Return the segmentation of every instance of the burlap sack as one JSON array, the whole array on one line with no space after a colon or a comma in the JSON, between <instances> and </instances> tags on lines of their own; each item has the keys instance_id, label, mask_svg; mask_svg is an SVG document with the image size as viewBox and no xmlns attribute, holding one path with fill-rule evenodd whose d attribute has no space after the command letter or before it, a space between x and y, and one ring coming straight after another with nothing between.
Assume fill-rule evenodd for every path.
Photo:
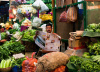
<instances>
[{"instance_id":1,"label":"burlap sack","mask_svg":"<svg viewBox=\"0 0 100 72\"><path fill-rule=\"evenodd\" d=\"M61 52L51 52L53 53L49 53L43 56L38 59L38 62L36 68L37 66L36 71L37 72L42 72L51 71L62 65L66 65L67 62L69 58L67 55Z\"/></svg>"}]
</instances>

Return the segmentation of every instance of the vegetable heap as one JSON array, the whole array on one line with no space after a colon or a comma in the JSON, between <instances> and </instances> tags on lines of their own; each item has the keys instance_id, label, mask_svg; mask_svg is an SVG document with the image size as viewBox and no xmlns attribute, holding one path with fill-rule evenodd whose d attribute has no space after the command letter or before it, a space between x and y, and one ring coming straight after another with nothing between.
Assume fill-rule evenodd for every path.
<instances>
[{"instance_id":1,"label":"vegetable heap","mask_svg":"<svg viewBox=\"0 0 100 72\"><path fill-rule=\"evenodd\" d=\"M0 60L9 58L10 52L8 48L3 48L1 45L0 48Z\"/></svg>"},{"instance_id":2,"label":"vegetable heap","mask_svg":"<svg viewBox=\"0 0 100 72\"><path fill-rule=\"evenodd\" d=\"M100 55L100 42L96 42L98 43L92 43L88 45L89 51L90 53L96 55Z\"/></svg>"},{"instance_id":3,"label":"vegetable heap","mask_svg":"<svg viewBox=\"0 0 100 72\"><path fill-rule=\"evenodd\" d=\"M87 29L84 30L86 31L92 32L96 32L100 33L100 22L99 24L91 23L93 24L89 24L87 28Z\"/></svg>"},{"instance_id":4,"label":"vegetable heap","mask_svg":"<svg viewBox=\"0 0 100 72\"><path fill-rule=\"evenodd\" d=\"M19 30L13 29L9 29L11 30L7 30L11 33L9 34L13 34L17 31Z\"/></svg>"},{"instance_id":5,"label":"vegetable heap","mask_svg":"<svg viewBox=\"0 0 100 72\"><path fill-rule=\"evenodd\" d=\"M81 71L86 72L99 72L100 70L100 55L96 56L93 56L90 58L89 59L81 57L75 56L71 56L69 60L69 63L67 65L68 68L73 70L77 70L79 72Z\"/></svg>"},{"instance_id":6,"label":"vegetable heap","mask_svg":"<svg viewBox=\"0 0 100 72\"><path fill-rule=\"evenodd\" d=\"M1 35L1 39L3 40L4 38L5 40L7 36L5 32L2 32Z\"/></svg>"},{"instance_id":7,"label":"vegetable heap","mask_svg":"<svg viewBox=\"0 0 100 72\"><path fill-rule=\"evenodd\" d=\"M6 59L8 60L2 60L0 64L0 68L5 68L12 67L12 63L11 59Z\"/></svg>"},{"instance_id":8,"label":"vegetable heap","mask_svg":"<svg viewBox=\"0 0 100 72\"><path fill-rule=\"evenodd\" d=\"M9 52L14 53L19 53L23 51L24 51L25 47L19 42L8 41L4 44L3 45L2 47L9 50Z\"/></svg>"},{"instance_id":9,"label":"vegetable heap","mask_svg":"<svg viewBox=\"0 0 100 72\"><path fill-rule=\"evenodd\" d=\"M27 30L24 32L24 36L23 34L22 40L29 41L33 41L33 37L35 36L36 30Z\"/></svg>"},{"instance_id":10,"label":"vegetable heap","mask_svg":"<svg viewBox=\"0 0 100 72\"><path fill-rule=\"evenodd\" d=\"M15 59L13 58L12 66L14 67L15 66L21 67L22 66L22 62L27 59L25 58L25 56L24 58Z\"/></svg>"}]
</instances>

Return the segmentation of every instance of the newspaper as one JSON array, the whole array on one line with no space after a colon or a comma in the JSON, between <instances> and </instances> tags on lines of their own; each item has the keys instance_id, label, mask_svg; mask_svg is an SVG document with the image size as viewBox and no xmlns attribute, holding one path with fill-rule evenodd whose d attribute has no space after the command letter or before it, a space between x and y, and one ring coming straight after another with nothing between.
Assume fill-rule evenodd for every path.
<instances>
[{"instance_id":1,"label":"newspaper","mask_svg":"<svg viewBox=\"0 0 100 72\"><path fill-rule=\"evenodd\" d=\"M41 48L47 51L60 51L60 41L58 35L56 35L52 33L47 33L40 31L39 31L38 35L35 41L36 44Z\"/></svg>"}]
</instances>

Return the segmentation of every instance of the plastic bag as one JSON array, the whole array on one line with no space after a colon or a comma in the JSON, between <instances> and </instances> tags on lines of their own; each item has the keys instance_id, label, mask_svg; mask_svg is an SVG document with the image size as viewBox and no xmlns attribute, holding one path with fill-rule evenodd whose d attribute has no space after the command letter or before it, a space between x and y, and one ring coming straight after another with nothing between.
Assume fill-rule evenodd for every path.
<instances>
[{"instance_id":1,"label":"plastic bag","mask_svg":"<svg viewBox=\"0 0 100 72\"><path fill-rule=\"evenodd\" d=\"M50 9L46 6L47 5L42 2L44 1L41 1L41 12L48 11Z\"/></svg>"},{"instance_id":2,"label":"plastic bag","mask_svg":"<svg viewBox=\"0 0 100 72\"><path fill-rule=\"evenodd\" d=\"M20 8L18 8L17 11L17 13L21 13L22 12Z\"/></svg>"},{"instance_id":3,"label":"plastic bag","mask_svg":"<svg viewBox=\"0 0 100 72\"><path fill-rule=\"evenodd\" d=\"M14 23L13 28L14 29L15 29L19 30L20 28L19 29L19 24L18 23Z\"/></svg>"},{"instance_id":4,"label":"plastic bag","mask_svg":"<svg viewBox=\"0 0 100 72\"><path fill-rule=\"evenodd\" d=\"M69 6L67 13L67 17L71 22L75 22L77 19L77 8L74 6L70 7Z\"/></svg>"},{"instance_id":5,"label":"plastic bag","mask_svg":"<svg viewBox=\"0 0 100 72\"><path fill-rule=\"evenodd\" d=\"M63 11L60 16L59 22L67 22L67 12L65 11Z\"/></svg>"},{"instance_id":6,"label":"plastic bag","mask_svg":"<svg viewBox=\"0 0 100 72\"><path fill-rule=\"evenodd\" d=\"M22 37L22 35L20 35L20 32L17 32L12 36L18 40L15 41L19 41Z\"/></svg>"},{"instance_id":7,"label":"plastic bag","mask_svg":"<svg viewBox=\"0 0 100 72\"><path fill-rule=\"evenodd\" d=\"M22 66L22 72L35 72L36 71L37 59L32 57L34 56L33 55L36 53L34 52L33 51L31 58L26 57L27 59L23 61Z\"/></svg>"},{"instance_id":8,"label":"plastic bag","mask_svg":"<svg viewBox=\"0 0 100 72\"><path fill-rule=\"evenodd\" d=\"M36 0L32 5L34 8L41 9L41 3L40 5L41 0Z\"/></svg>"},{"instance_id":9,"label":"plastic bag","mask_svg":"<svg viewBox=\"0 0 100 72\"><path fill-rule=\"evenodd\" d=\"M40 18L36 17L33 19L33 21L32 26L39 27L41 24L42 20Z\"/></svg>"},{"instance_id":10,"label":"plastic bag","mask_svg":"<svg viewBox=\"0 0 100 72\"><path fill-rule=\"evenodd\" d=\"M44 3L42 0L36 0L33 4L32 6L38 9L42 9L40 11L42 12L50 10L49 9Z\"/></svg>"}]
</instances>

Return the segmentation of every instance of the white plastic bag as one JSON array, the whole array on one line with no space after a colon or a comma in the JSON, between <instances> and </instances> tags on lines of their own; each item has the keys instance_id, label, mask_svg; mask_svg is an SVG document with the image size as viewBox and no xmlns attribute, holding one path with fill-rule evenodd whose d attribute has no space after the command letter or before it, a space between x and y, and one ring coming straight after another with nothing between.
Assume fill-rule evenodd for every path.
<instances>
[{"instance_id":1,"label":"white plastic bag","mask_svg":"<svg viewBox=\"0 0 100 72\"><path fill-rule=\"evenodd\" d=\"M19 41L22 37L22 35L20 35L20 32L17 32L12 36L18 40L15 41Z\"/></svg>"},{"instance_id":2,"label":"white plastic bag","mask_svg":"<svg viewBox=\"0 0 100 72\"><path fill-rule=\"evenodd\" d=\"M33 19L33 21L32 26L39 27L41 24L42 20L40 18L36 17Z\"/></svg>"},{"instance_id":3,"label":"white plastic bag","mask_svg":"<svg viewBox=\"0 0 100 72\"><path fill-rule=\"evenodd\" d=\"M20 28L18 23L14 23L13 28L14 29L15 29L19 30Z\"/></svg>"},{"instance_id":4,"label":"white plastic bag","mask_svg":"<svg viewBox=\"0 0 100 72\"><path fill-rule=\"evenodd\" d=\"M48 11L50 9L43 3L45 2L41 1L41 12Z\"/></svg>"},{"instance_id":5,"label":"white plastic bag","mask_svg":"<svg viewBox=\"0 0 100 72\"><path fill-rule=\"evenodd\" d=\"M49 9L42 0L36 0L33 4L32 6L38 9L40 9L41 12L48 11Z\"/></svg>"},{"instance_id":6,"label":"white plastic bag","mask_svg":"<svg viewBox=\"0 0 100 72\"><path fill-rule=\"evenodd\" d=\"M34 8L41 9L41 0L36 0L32 5Z\"/></svg>"}]
</instances>

